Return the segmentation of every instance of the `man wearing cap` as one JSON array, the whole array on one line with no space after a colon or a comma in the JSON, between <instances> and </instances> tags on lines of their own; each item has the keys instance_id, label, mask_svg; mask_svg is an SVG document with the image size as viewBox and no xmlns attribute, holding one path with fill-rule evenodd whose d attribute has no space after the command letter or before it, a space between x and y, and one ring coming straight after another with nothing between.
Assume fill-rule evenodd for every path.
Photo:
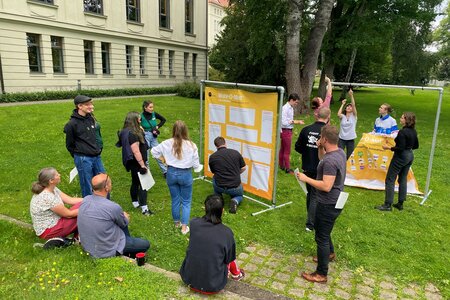
<instances>
[{"instance_id":1,"label":"man wearing cap","mask_svg":"<svg viewBox=\"0 0 450 300\"><path fill-rule=\"evenodd\" d=\"M134 258L137 253L142 252L146 252L150 247L149 241L144 239L132 237L130 235L128 227L130 216L122 210L121 206L114 202L107 199L107 195L111 192L112 186L111 178L106 174L98 174L92 180L93 194L84 198L79 208L77 220L78 230L82 247L87 252L93 257L98 258L104 258L122 255Z\"/></svg>"},{"instance_id":2,"label":"man wearing cap","mask_svg":"<svg viewBox=\"0 0 450 300\"><path fill-rule=\"evenodd\" d=\"M80 185L83 197L92 194L91 180L96 175L100 173L106 173L100 156L103 146L100 130L100 125L93 116L94 106L91 98L83 95L77 95L74 99L75 108L68 123L64 126L64 132L66 135L66 148L72 156L76 167L78 171Z\"/></svg>"}]
</instances>

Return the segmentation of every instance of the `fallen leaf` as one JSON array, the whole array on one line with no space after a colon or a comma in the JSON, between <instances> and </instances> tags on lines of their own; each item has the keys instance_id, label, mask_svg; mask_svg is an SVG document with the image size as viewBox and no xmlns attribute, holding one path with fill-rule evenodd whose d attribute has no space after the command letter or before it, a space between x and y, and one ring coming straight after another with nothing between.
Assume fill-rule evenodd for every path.
<instances>
[{"instance_id":1,"label":"fallen leaf","mask_svg":"<svg viewBox=\"0 0 450 300\"><path fill-rule=\"evenodd\" d=\"M114 279L119 282L123 282L123 278L121 277L115 277Z\"/></svg>"}]
</instances>

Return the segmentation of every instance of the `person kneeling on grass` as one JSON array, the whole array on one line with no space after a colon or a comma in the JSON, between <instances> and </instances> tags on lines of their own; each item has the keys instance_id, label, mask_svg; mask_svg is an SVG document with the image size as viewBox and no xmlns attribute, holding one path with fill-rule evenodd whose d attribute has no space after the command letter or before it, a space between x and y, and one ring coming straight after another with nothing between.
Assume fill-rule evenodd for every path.
<instances>
[{"instance_id":1,"label":"person kneeling on grass","mask_svg":"<svg viewBox=\"0 0 450 300\"><path fill-rule=\"evenodd\" d=\"M107 195L111 192L112 186L111 178L106 174L100 174L92 178L93 194L85 197L82 202L79 209L78 224L81 245L85 251L95 258L104 258L122 255L134 258L137 253L142 252L146 252L150 247L150 242L144 239L131 237L128 229L129 219L129 215L116 203L107 199Z\"/></svg>"},{"instance_id":2,"label":"person kneeling on grass","mask_svg":"<svg viewBox=\"0 0 450 300\"><path fill-rule=\"evenodd\" d=\"M231 229L222 224L222 215L224 207L224 201L222 197L218 195L209 195L205 201L205 210L206 214L201 218L195 218L190 221L190 239L185 258L180 269L180 273L182 280L193 290L205 294L212 294L220 292L226 286L228 274L231 273L231 278L235 280L241 280L245 275L244 270L239 269L235 261L236 255L236 247L233 233Z\"/></svg>"},{"instance_id":3,"label":"person kneeling on grass","mask_svg":"<svg viewBox=\"0 0 450 300\"><path fill-rule=\"evenodd\" d=\"M34 229L37 236L48 241L43 246L46 248L61 247L69 244L64 238L71 234L77 235L77 222L78 208L81 204L82 198L74 198L67 195L57 188L61 180L60 174L52 167L41 169L38 175L38 181L34 182L31 189L33 195L30 204L30 212ZM70 209L65 206L65 204L72 205Z\"/></svg>"}]
</instances>

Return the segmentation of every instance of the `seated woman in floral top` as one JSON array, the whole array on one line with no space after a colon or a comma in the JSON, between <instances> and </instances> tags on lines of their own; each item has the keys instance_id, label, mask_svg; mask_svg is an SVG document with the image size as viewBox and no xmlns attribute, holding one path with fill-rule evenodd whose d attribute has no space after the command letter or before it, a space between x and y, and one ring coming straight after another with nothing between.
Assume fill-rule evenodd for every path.
<instances>
[{"instance_id":1,"label":"seated woman in floral top","mask_svg":"<svg viewBox=\"0 0 450 300\"><path fill-rule=\"evenodd\" d=\"M60 175L55 168L43 168L38 175L38 181L34 182L31 189L33 193L30 205L30 212L32 219L33 226L37 236L46 240L57 237L63 238L73 233L77 234L77 222L78 208L83 198L74 198L67 195L61 191L56 187L60 182ZM69 210L64 204L73 205Z\"/></svg>"}]
</instances>

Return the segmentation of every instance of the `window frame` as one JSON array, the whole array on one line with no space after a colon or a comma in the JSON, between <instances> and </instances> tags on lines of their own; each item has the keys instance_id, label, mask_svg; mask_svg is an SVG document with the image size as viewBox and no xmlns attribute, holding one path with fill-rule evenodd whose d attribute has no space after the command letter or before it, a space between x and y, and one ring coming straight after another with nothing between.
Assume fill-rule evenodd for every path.
<instances>
[{"instance_id":1,"label":"window frame","mask_svg":"<svg viewBox=\"0 0 450 300\"><path fill-rule=\"evenodd\" d=\"M84 12L89 13L97 14L99 15L103 15L104 10L103 9L103 0L83 0ZM96 9L95 10L91 10L86 6L89 5L85 2L88 1L93 1L94 3L90 5L95 5Z\"/></svg>"},{"instance_id":2,"label":"window frame","mask_svg":"<svg viewBox=\"0 0 450 300\"><path fill-rule=\"evenodd\" d=\"M54 5L54 0L32 0L35 2L39 2L50 5Z\"/></svg>"},{"instance_id":3,"label":"window frame","mask_svg":"<svg viewBox=\"0 0 450 300\"><path fill-rule=\"evenodd\" d=\"M190 34L194 34L194 22L193 1L195 0L185 0L185 33Z\"/></svg>"},{"instance_id":4,"label":"window frame","mask_svg":"<svg viewBox=\"0 0 450 300\"><path fill-rule=\"evenodd\" d=\"M173 50L169 50L169 75L174 75L174 65L175 55L175 51Z\"/></svg>"},{"instance_id":5,"label":"window frame","mask_svg":"<svg viewBox=\"0 0 450 300\"><path fill-rule=\"evenodd\" d=\"M140 75L145 75L146 73L146 56L147 48L145 47L139 47L139 69Z\"/></svg>"},{"instance_id":6,"label":"window frame","mask_svg":"<svg viewBox=\"0 0 450 300\"><path fill-rule=\"evenodd\" d=\"M159 27L161 28L168 29L172 28L170 26L170 0L159 0ZM163 13L163 9L164 7L164 11ZM163 23L164 21L164 25Z\"/></svg>"},{"instance_id":7,"label":"window frame","mask_svg":"<svg viewBox=\"0 0 450 300\"><path fill-rule=\"evenodd\" d=\"M30 72L35 73L43 73L41 54L41 34L27 33L26 34L27 50L28 54L28 58L29 68ZM32 59L30 55L33 51L35 56L36 62L36 64L31 65ZM30 40L33 36L35 39L32 43ZM33 70L34 66L37 70Z\"/></svg>"},{"instance_id":8,"label":"window frame","mask_svg":"<svg viewBox=\"0 0 450 300\"><path fill-rule=\"evenodd\" d=\"M85 74L95 74L94 61L94 41L88 40L83 40L84 57L85 69ZM88 45L91 47L86 47L86 45ZM88 59L89 61L86 60Z\"/></svg>"},{"instance_id":9,"label":"window frame","mask_svg":"<svg viewBox=\"0 0 450 300\"><path fill-rule=\"evenodd\" d=\"M102 63L102 74L111 74L110 55L111 44L106 42L101 42Z\"/></svg>"},{"instance_id":10,"label":"window frame","mask_svg":"<svg viewBox=\"0 0 450 300\"><path fill-rule=\"evenodd\" d=\"M188 52L184 52L184 63L183 61L184 75L185 77L189 77L188 68L189 58L189 54Z\"/></svg>"},{"instance_id":11,"label":"window frame","mask_svg":"<svg viewBox=\"0 0 450 300\"><path fill-rule=\"evenodd\" d=\"M158 74L160 75L164 75L164 49L158 49Z\"/></svg>"},{"instance_id":12,"label":"window frame","mask_svg":"<svg viewBox=\"0 0 450 300\"><path fill-rule=\"evenodd\" d=\"M126 74L128 75L132 75L133 73L133 56L134 46L130 45L125 45L126 61Z\"/></svg>"},{"instance_id":13,"label":"window frame","mask_svg":"<svg viewBox=\"0 0 450 300\"><path fill-rule=\"evenodd\" d=\"M197 55L198 57L197 53L192 53L192 77L195 78L197 77Z\"/></svg>"},{"instance_id":14,"label":"window frame","mask_svg":"<svg viewBox=\"0 0 450 300\"><path fill-rule=\"evenodd\" d=\"M125 0L126 2L126 13L127 21L135 22L139 23L141 22L140 9L140 0ZM130 8L134 10L135 14L135 18L133 20L130 16L131 12L130 13ZM130 2L134 2L134 5L130 5Z\"/></svg>"},{"instance_id":15,"label":"window frame","mask_svg":"<svg viewBox=\"0 0 450 300\"><path fill-rule=\"evenodd\" d=\"M53 72L56 73L65 73L64 61L63 44L63 37L55 36L50 36L51 50L52 54ZM59 59L60 65L58 66L55 65L55 54ZM60 45L55 45L55 43L58 43L58 41ZM54 68L57 67L57 69Z\"/></svg>"}]
</instances>

